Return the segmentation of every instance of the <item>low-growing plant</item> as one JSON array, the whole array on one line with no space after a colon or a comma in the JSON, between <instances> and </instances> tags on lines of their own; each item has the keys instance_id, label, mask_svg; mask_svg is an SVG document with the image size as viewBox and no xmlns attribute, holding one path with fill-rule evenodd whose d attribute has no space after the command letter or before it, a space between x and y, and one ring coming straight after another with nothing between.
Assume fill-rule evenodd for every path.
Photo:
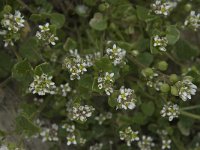
<instances>
[{"instance_id":1,"label":"low-growing plant","mask_svg":"<svg viewBox=\"0 0 200 150\"><path fill-rule=\"evenodd\" d=\"M169 149L176 150L199 150L200 136L200 104L199 100L200 70L200 32L200 23L199 0L137 0L133 1L128 0L33 0L0 0L0 6L1 10L0 15L1 22L0 33L0 48L0 86L2 90L9 87L18 99L14 130L0 130L1 144L0 150L27 150L36 148L28 146L29 141L39 140L50 149L55 150L73 149L106 150L124 150L128 149L151 150ZM11 94L7 91L6 95ZM12 136L15 140L10 139Z\"/></svg>"}]
</instances>

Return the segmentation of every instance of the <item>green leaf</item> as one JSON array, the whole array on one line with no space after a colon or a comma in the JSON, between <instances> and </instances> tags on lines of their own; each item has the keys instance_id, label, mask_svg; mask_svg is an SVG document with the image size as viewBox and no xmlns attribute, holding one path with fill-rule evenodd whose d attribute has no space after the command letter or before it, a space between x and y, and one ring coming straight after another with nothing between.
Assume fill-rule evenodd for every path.
<instances>
[{"instance_id":1,"label":"green leaf","mask_svg":"<svg viewBox=\"0 0 200 150\"><path fill-rule=\"evenodd\" d=\"M108 102L109 106L114 108L115 107L117 106L117 101L116 101L118 94L118 92L114 91L110 97L109 96Z\"/></svg>"},{"instance_id":2,"label":"green leaf","mask_svg":"<svg viewBox=\"0 0 200 150\"><path fill-rule=\"evenodd\" d=\"M52 74L52 69L50 65L51 64L44 62L46 63L39 64L41 65L36 66L34 71L35 75L42 75L43 73L51 75L49 74Z\"/></svg>"},{"instance_id":3,"label":"green leaf","mask_svg":"<svg viewBox=\"0 0 200 150\"><path fill-rule=\"evenodd\" d=\"M12 70L12 77L18 80L19 81L23 81L21 82L26 83L32 80L32 76L33 72L32 66L30 64L27 59L20 61L16 64L14 66Z\"/></svg>"},{"instance_id":4,"label":"green leaf","mask_svg":"<svg viewBox=\"0 0 200 150\"><path fill-rule=\"evenodd\" d=\"M152 116L155 110L155 106L153 102L151 101L147 102L143 102L141 108L143 112L146 116Z\"/></svg>"},{"instance_id":5,"label":"green leaf","mask_svg":"<svg viewBox=\"0 0 200 150\"><path fill-rule=\"evenodd\" d=\"M28 134L29 135L33 135L38 132L39 132L39 128L29 119L24 115L21 115L17 117L16 120L16 129L18 133L20 133L24 132Z\"/></svg>"},{"instance_id":6,"label":"green leaf","mask_svg":"<svg viewBox=\"0 0 200 150\"><path fill-rule=\"evenodd\" d=\"M187 41L183 40L179 40L176 44L175 46L175 50L174 51L177 57L177 59L184 60L188 60L192 58L193 57L197 57L199 54L198 48L195 47L189 44Z\"/></svg>"},{"instance_id":7,"label":"green leaf","mask_svg":"<svg viewBox=\"0 0 200 150\"><path fill-rule=\"evenodd\" d=\"M74 49L77 48L77 42L73 40L73 39L69 37L68 39L67 37L67 39L63 46L64 50L69 51L70 49Z\"/></svg>"},{"instance_id":8,"label":"green leaf","mask_svg":"<svg viewBox=\"0 0 200 150\"><path fill-rule=\"evenodd\" d=\"M101 58L101 59L96 61L95 64L94 68L95 68L96 71L101 71L108 72L112 71L113 68L111 63L109 59L106 57L105 57Z\"/></svg>"},{"instance_id":9,"label":"green leaf","mask_svg":"<svg viewBox=\"0 0 200 150\"><path fill-rule=\"evenodd\" d=\"M157 18L157 16L151 15L149 12L149 10L143 7L139 6L137 6L136 9L136 13L139 19L143 21L148 21L146 22L151 21Z\"/></svg>"},{"instance_id":10,"label":"green leaf","mask_svg":"<svg viewBox=\"0 0 200 150\"><path fill-rule=\"evenodd\" d=\"M30 20L36 23L40 22L41 21L45 21L46 19L50 17L50 15L46 13L42 13L38 14L33 14L30 16Z\"/></svg>"},{"instance_id":11,"label":"green leaf","mask_svg":"<svg viewBox=\"0 0 200 150\"><path fill-rule=\"evenodd\" d=\"M42 55L38 53L40 52L37 52L38 48L38 44L36 38L31 38L25 41L24 42L22 45L20 45L19 51L20 55L26 58L30 61L32 62L36 62L40 59L39 56L40 55Z\"/></svg>"},{"instance_id":12,"label":"green leaf","mask_svg":"<svg viewBox=\"0 0 200 150\"><path fill-rule=\"evenodd\" d=\"M11 69L14 64L14 62L10 56L2 51L0 53L0 77L5 77L9 75Z\"/></svg>"},{"instance_id":13,"label":"green leaf","mask_svg":"<svg viewBox=\"0 0 200 150\"><path fill-rule=\"evenodd\" d=\"M59 13L52 13L50 17L50 22L56 26L58 28L64 27L63 26L65 22L65 16Z\"/></svg>"},{"instance_id":14,"label":"green leaf","mask_svg":"<svg viewBox=\"0 0 200 150\"><path fill-rule=\"evenodd\" d=\"M141 125L145 123L146 116L140 112L136 112L133 117L133 122L137 124Z\"/></svg>"},{"instance_id":15,"label":"green leaf","mask_svg":"<svg viewBox=\"0 0 200 150\"><path fill-rule=\"evenodd\" d=\"M167 32L166 37L168 41L169 44L172 45L173 45L179 40L180 36L180 31L176 28L177 27L173 25L169 25L168 27L167 25Z\"/></svg>"},{"instance_id":16,"label":"green leaf","mask_svg":"<svg viewBox=\"0 0 200 150\"><path fill-rule=\"evenodd\" d=\"M145 52L143 53L142 53L139 55L138 55L137 59L138 61L146 66L149 66L153 61L153 55L149 54L151 53Z\"/></svg>"},{"instance_id":17,"label":"green leaf","mask_svg":"<svg viewBox=\"0 0 200 150\"><path fill-rule=\"evenodd\" d=\"M95 13L93 18L90 20L89 24L92 28L96 30L101 31L105 30L107 27L107 21L106 20L101 13Z\"/></svg>"},{"instance_id":18,"label":"green leaf","mask_svg":"<svg viewBox=\"0 0 200 150\"><path fill-rule=\"evenodd\" d=\"M194 120L187 117L181 117L178 123L178 127L182 134L186 136L189 136L190 134L190 130L194 122Z\"/></svg>"}]
</instances>

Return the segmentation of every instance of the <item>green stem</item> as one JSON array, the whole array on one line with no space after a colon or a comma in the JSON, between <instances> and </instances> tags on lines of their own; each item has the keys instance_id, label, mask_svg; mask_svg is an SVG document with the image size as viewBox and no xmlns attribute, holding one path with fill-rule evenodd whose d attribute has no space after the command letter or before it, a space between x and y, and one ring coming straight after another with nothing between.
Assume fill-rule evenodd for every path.
<instances>
[{"instance_id":1,"label":"green stem","mask_svg":"<svg viewBox=\"0 0 200 150\"><path fill-rule=\"evenodd\" d=\"M17 0L17 2L20 4L30 12L33 13L35 12L26 4L21 0Z\"/></svg>"},{"instance_id":2,"label":"green stem","mask_svg":"<svg viewBox=\"0 0 200 150\"><path fill-rule=\"evenodd\" d=\"M172 56L168 53L167 52L165 53L168 58L170 59L175 63L180 66L183 67L183 65L174 58L172 57L174 56Z\"/></svg>"},{"instance_id":3,"label":"green stem","mask_svg":"<svg viewBox=\"0 0 200 150\"><path fill-rule=\"evenodd\" d=\"M200 116L192 113L181 110L180 112L182 116L183 115L194 119L200 120Z\"/></svg>"},{"instance_id":4,"label":"green stem","mask_svg":"<svg viewBox=\"0 0 200 150\"><path fill-rule=\"evenodd\" d=\"M200 108L200 105L195 105L194 106L184 107L180 109L182 110L190 110Z\"/></svg>"}]
</instances>

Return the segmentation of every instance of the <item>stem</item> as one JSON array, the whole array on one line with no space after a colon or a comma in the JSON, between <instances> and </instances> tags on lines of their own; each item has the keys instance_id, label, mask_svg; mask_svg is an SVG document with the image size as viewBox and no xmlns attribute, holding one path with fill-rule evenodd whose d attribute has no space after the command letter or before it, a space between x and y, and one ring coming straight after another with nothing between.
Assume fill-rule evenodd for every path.
<instances>
[{"instance_id":1,"label":"stem","mask_svg":"<svg viewBox=\"0 0 200 150\"><path fill-rule=\"evenodd\" d=\"M200 116L192 113L181 110L180 113L185 116L195 119L200 120Z\"/></svg>"},{"instance_id":2,"label":"stem","mask_svg":"<svg viewBox=\"0 0 200 150\"><path fill-rule=\"evenodd\" d=\"M19 55L15 48L11 48L13 52L19 61L20 59L21 61L21 56Z\"/></svg>"},{"instance_id":3,"label":"stem","mask_svg":"<svg viewBox=\"0 0 200 150\"><path fill-rule=\"evenodd\" d=\"M168 53L167 52L165 53L168 58L170 59L175 63L180 66L182 67L184 66L172 57L174 56L172 56Z\"/></svg>"},{"instance_id":4,"label":"stem","mask_svg":"<svg viewBox=\"0 0 200 150\"><path fill-rule=\"evenodd\" d=\"M21 0L17 0L17 2L20 4L30 12L33 13L35 12L26 4Z\"/></svg>"},{"instance_id":5,"label":"stem","mask_svg":"<svg viewBox=\"0 0 200 150\"><path fill-rule=\"evenodd\" d=\"M194 106L184 107L180 109L182 110L190 110L200 108L200 105L195 105Z\"/></svg>"}]
</instances>

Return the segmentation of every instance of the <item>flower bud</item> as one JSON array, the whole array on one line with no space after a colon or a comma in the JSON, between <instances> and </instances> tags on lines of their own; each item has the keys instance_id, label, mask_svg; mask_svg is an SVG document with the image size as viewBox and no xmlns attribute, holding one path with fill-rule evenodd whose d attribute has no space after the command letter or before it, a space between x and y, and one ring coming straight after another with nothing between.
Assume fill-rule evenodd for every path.
<instances>
[{"instance_id":1,"label":"flower bud","mask_svg":"<svg viewBox=\"0 0 200 150\"><path fill-rule=\"evenodd\" d=\"M163 83L160 88L161 92L165 93L169 92L170 88L170 87L167 83Z\"/></svg>"},{"instance_id":2,"label":"flower bud","mask_svg":"<svg viewBox=\"0 0 200 150\"><path fill-rule=\"evenodd\" d=\"M153 68L146 68L142 70L142 74L146 77L149 77L153 75L154 73L152 69Z\"/></svg>"},{"instance_id":3,"label":"flower bud","mask_svg":"<svg viewBox=\"0 0 200 150\"><path fill-rule=\"evenodd\" d=\"M168 65L166 61L160 61L157 65L158 69L162 71L166 71L168 67Z\"/></svg>"},{"instance_id":4,"label":"flower bud","mask_svg":"<svg viewBox=\"0 0 200 150\"><path fill-rule=\"evenodd\" d=\"M175 96L178 96L178 90L175 86L171 86L171 94Z\"/></svg>"},{"instance_id":5,"label":"flower bud","mask_svg":"<svg viewBox=\"0 0 200 150\"><path fill-rule=\"evenodd\" d=\"M98 6L99 11L103 12L107 9L109 8L109 4L107 3L103 3Z\"/></svg>"},{"instance_id":6,"label":"flower bud","mask_svg":"<svg viewBox=\"0 0 200 150\"><path fill-rule=\"evenodd\" d=\"M188 12L191 11L192 7L193 6L189 3L188 3L184 6L185 10L186 11Z\"/></svg>"},{"instance_id":7,"label":"flower bud","mask_svg":"<svg viewBox=\"0 0 200 150\"><path fill-rule=\"evenodd\" d=\"M12 11L12 7L9 5L5 5L3 10L5 14L6 13L10 13Z\"/></svg>"},{"instance_id":8,"label":"flower bud","mask_svg":"<svg viewBox=\"0 0 200 150\"><path fill-rule=\"evenodd\" d=\"M171 74L169 78L170 82L174 83L178 81L178 76L175 74Z\"/></svg>"}]
</instances>

